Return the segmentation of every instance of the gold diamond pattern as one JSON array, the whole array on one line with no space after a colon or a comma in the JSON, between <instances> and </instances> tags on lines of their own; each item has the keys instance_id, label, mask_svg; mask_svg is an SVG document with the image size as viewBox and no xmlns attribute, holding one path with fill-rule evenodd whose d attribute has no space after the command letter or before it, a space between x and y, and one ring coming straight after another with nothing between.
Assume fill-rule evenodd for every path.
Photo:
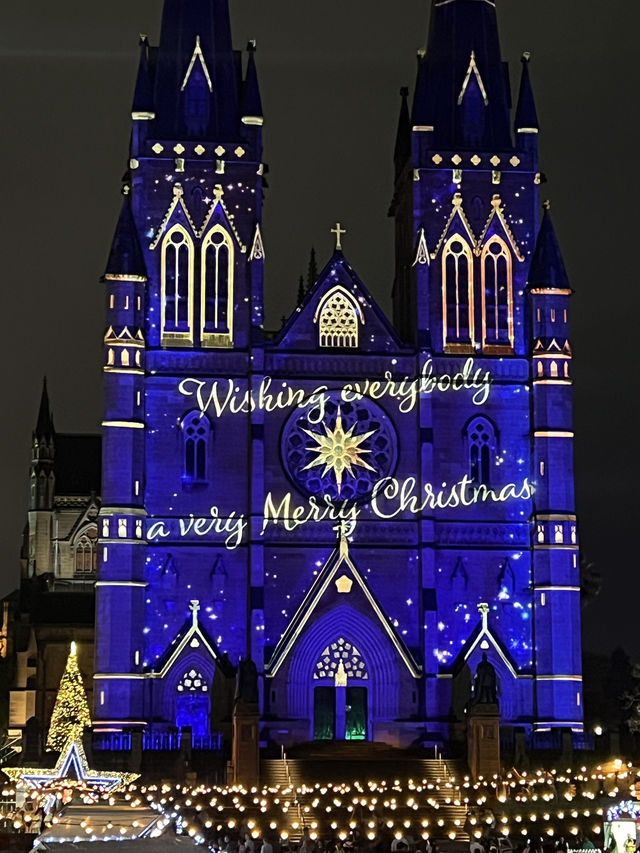
<instances>
[{"instance_id":1,"label":"gold diamond pattern","mask_svg":"<svg viewBox=\"0 0 640 853\"><path fill-rule=\"evenodd\" d=\"M185 149L183 145L179 143L174 146L174 152L180 155L184 153Z\"/></svg>"},{"instance_id":2,"label":"gold diamond pattern","mask_svg":"<svg viewBox=\"0 0 640 853\"><path fill-rule=\"evenodd\" d=\"M457 154L455 154L452 158L451 157L452 161L455 165L459 165L462 161L462 158Z\"/></svg>"},{"instance_id":3,"label":"gold diamond pattern","mask_svg":"<svg viewBox=\"0 0 640 853\"><path fill-rule=\"evenodd\" d=\"M501 163L500 158L496 155L495 155L490 159L490 163L495 167L496 167Z\"/></svg>"},{"instance_id":4,"label":"gold diamond pattern","mask_svg":"<svg viewBox=\"0 0 640 853\"><path fill-rule=\"evenodd\" d=\"M471 160L472 164L476 166L480 164L481 160L481 159L477 154L472 156Z\"/></svg>"},{"instance_id":5,"label":"gold diamond pattern","mask_svg":"<svg viewBox=\"0 0 640 853\"><path fill-rule=\"evenodd\" d=\"M194 150L196 154L200 156L205 153L205 148L200 144L196 146Z\"/></svg>"},{"instance_id":6,"label":"gold diamond pattern","mask_svg":"<svg viewBox=\"0 0 640 853\"><path fill-rule=\"evenodd\" d=\"M156 143L152 146L152 150L157 154L158 154L162 153L164 149L162 145L160 143Z\"/></svg>"},{"instance_id":7,"label":"gold diamond pattern","mask_svg":"<svg viewBox=\"0 0 640 853\"><path fill-rule=\"evenodd\" d=\"M515 167L519 165L521 161L520 160L517 156L513 156L510 160L511 165Z\"/></svg>"},{"instance_id":8,"label":"gold diamond pattern","mask_svg":"<svg viewBox=\"0 0 640 853\"><path fill-rule=\"evenodd\" d=\"M238 158L242 158L243 157L245 153L245 149L244 149L240 146L239 146L235 149L235 153Z\"/></svg>"},{"instance_id":9,"label":"gold diamond pattern","mask_svg":"<svg viewBox=\"0 0 640 853\"><path fill-rule=\"evenodd\" d=\"M433 155L432 160L434 164L439 165L442 161L443 159L441 155L437 154Z\"/></svg>"},{"instance_id":10,"label":"gold diamond pattern","mask_svg":"<svg viewBox=\"0 0 640 853\"><path fill-rule=\"evenodd\" d=\"M225 148L220 145L216 147L215 152L218 157L221 157L225 152Z\"/></svg>"}]
</instances>

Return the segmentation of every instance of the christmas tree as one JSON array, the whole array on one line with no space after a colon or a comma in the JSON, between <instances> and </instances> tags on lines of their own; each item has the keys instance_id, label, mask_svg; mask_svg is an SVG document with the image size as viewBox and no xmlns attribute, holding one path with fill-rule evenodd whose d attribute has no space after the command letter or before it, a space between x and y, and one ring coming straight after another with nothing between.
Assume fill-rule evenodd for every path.
<instances>
[{"instance_id":1,"label":"christmas tree","mask_svg":"<svg viewBox=\"0 0 640 853\"><path fill-rule=\"evenodd\" d=\"M84 727L91 725L90 712L81 674L78 665L76 643L72 642L65 670L62 677L52 716L47 742L47 750L62 751L69 741L81 737Z\"/></svg>"}]
</instances>

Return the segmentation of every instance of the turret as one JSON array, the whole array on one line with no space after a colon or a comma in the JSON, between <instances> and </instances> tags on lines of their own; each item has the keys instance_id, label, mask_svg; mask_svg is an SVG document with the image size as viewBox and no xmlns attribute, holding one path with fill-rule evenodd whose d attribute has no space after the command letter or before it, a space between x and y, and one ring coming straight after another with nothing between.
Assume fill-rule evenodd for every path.
<instances>
[{"instance_id":1,"label":"turret","mask_svg":"<svg viewBox=\"0 0 640 853\"><path fill-rule=\"evenodd\" d=\"M581 730L582 709L580 633L568 629L580 607L579 552L574 496L574 441L572 407L571 353L569 335L569 300L572 292L547 204L530 268L528 288L531 300L533 393L532 402L532 426L533 466L535 479L534 512L532 520L533 550L534 631L546 641L537 643L536 674L537 717L540 727L569 726Z\"/></svg>"},{"instance_id":2,"label":"turret","mask_svg":"<svg viewBox=\"0 0 640 853\"><path fill-rule=\"evenodd\" d=\"M55 486L55 433L47 386L47 381L45 376L43 384L37 420L32 436L32 449L30 471L27 553L26 567L28 576L49 573L51 563L51 544Z\"/></svg>"},{"instance_id":3,"label":"turret","mask_svg":"<svg viewBox=\"0 0 640 853\"><path fill-rule=\"evenodd\" d=\"M53 505L54 483L55 432L48 393L46 377L44 377L36 426L32 436L32 454L30 474L31 480L29 509L51 510Z\"/></svg>"}]
</instances>

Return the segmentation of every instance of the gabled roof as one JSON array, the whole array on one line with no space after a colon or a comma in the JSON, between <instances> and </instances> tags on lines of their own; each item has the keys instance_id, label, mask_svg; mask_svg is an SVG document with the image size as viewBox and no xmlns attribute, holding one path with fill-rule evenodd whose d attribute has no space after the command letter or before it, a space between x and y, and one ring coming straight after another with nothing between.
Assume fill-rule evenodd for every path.
<instances>
[{"instance_id":1,"label":"gabled roof","mask_svg":"<svg viewBox=\"0 0 640 853\"><path fill-rule=\"evenodd\" d=\"M394 645L401 660L414 678L420 678L422 670L398 634L365 580L351 559L347 537L343 527L341 526L339 543L318 575L290 622L265 669L267 676L274 677L294 647L297 638L307 625L321 602L330 596L348 593L355 587L365 599L375 620L379 622L383 631ZM337 588L336 594L331 587L333 582Z\"/></svg>"},{"instance_id":2,"label":"gabled roof","mask_svg":"<svg viewBox=\"0 0 640 853\"><path fill-rule=\"evenodd\" d=\"M402 348L402 344L389 320L351 266L342 251L337 249L319 275L317 281L306 293L301 303L289 318L276 338L275 345L282 349L301 349L317 351L318 328L317 321L317 307L329 291L337 287L343 288L349 295L361 318L360 343L359 348L347 351L356 354L363 351L374 352L399 352ZM333 350L326 348L328 353Z\"/></svg>"},{"instance_id":3,"label":"gabled roof","mask_svg":"<svg viewBox=\"0 0 640 853\"><path fill-rule=\"evenodd\" d=\"M457 191L452 198L452 209L446 224L438 242L433 252L432 257L437 255L450 233L456 233L456 228L459 233L465 234L468 239L472 250L475 248L476 240L473 230L464 211L462 195Z\"/></svg>"},{"instance_id":4,"label":"gabled roof","mask_svg":"<svg viewBox=\"0 0 640 853\"><path fill-rule=\"evenodd\" d=\"M472 656L473 652L479 647L483 650L493 649L509 671L515 678L530 675L518 670L516 663L503 643L492 631L488 622L489 605L483 603L478 606L481 618L476 627L468 638L463 648L454 662L451 669L455 671Z\"/></svg>"},{"instance_id":5,"label":"gabled roof","mask_svg":"<svg viewBox=\"0 0 640 853\"><path fill-rule=\"evenodd\" d=\"M496 233L506 239L506 241L511 247L517 259L521 262L526 260L520 249L511 230L504 214L504 208L500 196L494 193L491 204L492 209L482 232L477 242L476 254L480 254L484 245L489 237Z\"/></svg>"},{"instance_id":6,"label":"gabled roof","mask_svg":"<svg viewBox=\"0 0 640 853\"><path fill-rule=\"evenodd\" d=\"M199 620L200 602L194 599L190 604L191 616L185 623L161 658L154 666L153 676L164 678L185 649L203 647L216 663L228 675L232 674L232 668L228 660L221 655L215 642L211 639L206 630Z\"/></svg>"}]
</instances>

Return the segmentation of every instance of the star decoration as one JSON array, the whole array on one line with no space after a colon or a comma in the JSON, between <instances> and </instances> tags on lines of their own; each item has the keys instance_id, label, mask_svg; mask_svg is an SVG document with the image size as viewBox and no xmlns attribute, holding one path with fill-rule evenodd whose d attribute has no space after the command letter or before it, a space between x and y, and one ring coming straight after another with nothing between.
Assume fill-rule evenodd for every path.
<instances>
[{"instance_id":1,"label":"star decoration","mask_svg":"<svg viewBox=\"0 0 640 853\"><path fill-rule=\"evenodd\" d=\"M21 781L33 789L41 789L60 787L61 781L77 782L88 788L94 788L109 791L129 784L138 778L139 774L126 773L110 771L98 771L89 768L85 752L81 740L69 740L53 769L16 767L3 767L3 772L13 780L17 782Z\"/></svg>"},{"instance_id":2,"label":"star decoration","mask_svg":"<svg viewBox=\"0 0 640 853\"><path fill-rule=\"evenodd\" d=\"M342 594L346 594L350 593L353 585L353 581L347 576L343 575L335 581L336 588L338 593Z\"/></svg>"},{"instance_id":3,"label":"star decoration","mask_svg":"<svg viewBox=\"0 0 640 853\"><path fill-rule=\"evenodd\" d=\"M358 435L354 435L356 424L345 431L343 427L341 411L338 407L335 426L333 430L324 423L325 435L317 434L305 429L303 431L317 442L317 446L305 448L317 454L316 458L302 470L307 470L316 466L325 466L321 476L325 476L329 471L333 471L336 481L339 496L341 492L342 482L345 472L355 478L353 466L360 466L375 473L375 469L362 458L362 454L367 454L372 451L360 447L364 442L374 434L375 430Z\"/></svg>"}]
</instances>

